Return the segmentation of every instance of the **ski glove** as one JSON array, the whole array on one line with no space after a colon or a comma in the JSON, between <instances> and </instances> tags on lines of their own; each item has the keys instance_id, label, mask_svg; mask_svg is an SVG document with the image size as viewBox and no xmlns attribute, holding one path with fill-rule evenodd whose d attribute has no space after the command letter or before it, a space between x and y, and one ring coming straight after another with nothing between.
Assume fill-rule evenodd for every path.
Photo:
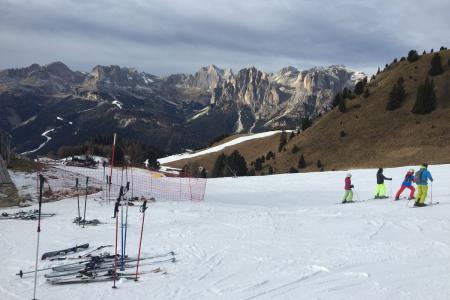
<instances>
[{"instance_id":1,"label":"ski glove","mask_svg":"<svg viewBox=\"0 0 450 300\"><path fill-rule=\"evenodd\" d=\"M354 185L349 186L352 188L354 188Z\"/></svg>"}]
</instances>

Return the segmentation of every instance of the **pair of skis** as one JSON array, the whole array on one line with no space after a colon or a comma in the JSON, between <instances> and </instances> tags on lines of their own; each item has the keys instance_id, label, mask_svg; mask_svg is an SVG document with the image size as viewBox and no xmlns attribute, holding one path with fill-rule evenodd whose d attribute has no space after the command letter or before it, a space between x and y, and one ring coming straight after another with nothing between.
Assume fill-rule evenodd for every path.
<instances>
[{"instance_id":1,"label":"pair of skis","mask_svg":"<svg viewBox=\"0 0 450 300\"><path fill-rule=\"evenodd\" d=\"M0 216L0 220L12 219L19 220L37 220L38 218L39 213L37 210L29 211L28 212L22 211L21 211L14 213L10 213L2 212ZM41 213L40 216L42 218L48 217L52 217L57 214L51 213Z\"/></svg>"},{"instance_id":2,"label":"pair of skis","mask_svg":"<svg viewBox=\"0 0 450 300\"><path fill-rule=\"evenodd\" d=\"M135 274L131 273L123 272L115 273L111 270L103 273L94 273L87 275L81 275L74 278L61 278L47 279L47 282L53 285L77 284L82 283L88 283L103 282L121 279L121 278L130 279L135 279ZM162 269L158 267L149 271L139 273L141 274L159 274L157 273L167 274Z\"/></svg>"},{"instance_id":3,"label":"pair of skis","mask_svg":"<svg viewBox=\"0 0 450 300\"><path fill-rule=\"evenodd\" d=\"M68 277L66 276L76 275L76 276L85 274L89 274L93 272L108 271L114 271L114 265L112 261L108 262L105 262L97 264L90 265L80 269L53 271L50 273L43 275L47 278ZM176 261L175 257L168 258L159 260L153 260L142 264L147 266L160 264L167 263L172 262L170 263L175 263ZM127 264L126 269L135 268L138 264Z\"/></svg>"}]
</instances>

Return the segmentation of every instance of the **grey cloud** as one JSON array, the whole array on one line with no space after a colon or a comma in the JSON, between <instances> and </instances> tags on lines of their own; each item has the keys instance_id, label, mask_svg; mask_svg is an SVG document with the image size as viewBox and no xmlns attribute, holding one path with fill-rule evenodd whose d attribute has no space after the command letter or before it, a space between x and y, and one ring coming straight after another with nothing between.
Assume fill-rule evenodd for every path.
<instances>
[{"instance_id":1,"label":"grey cloud","mask_svg":"<svg viewBox=\"0 0 450 300\"><path fill-rule=\"evenodd\" d=\"M131 66L156 74L165 74L177 72L193 72L203 65L213 63L222 67L238 69L252 64L267 71L274 71L289 64L305 69L315 65L343 64L370 72L392 59L406 54L409 49L414 48L421 50L448 44L449 35L445 32L450 23L445 13L450 11L450 4L446 1L433 0L412 5L410 1L316 1L302 0L258 1L254 0L202 1L186 0L160 1L66 1L4 1L0 1L0 68L26 65L31 62L46 63L60 59L75 69L88 70L95 64L117 64Z\"/></svg>"}]
</instances>

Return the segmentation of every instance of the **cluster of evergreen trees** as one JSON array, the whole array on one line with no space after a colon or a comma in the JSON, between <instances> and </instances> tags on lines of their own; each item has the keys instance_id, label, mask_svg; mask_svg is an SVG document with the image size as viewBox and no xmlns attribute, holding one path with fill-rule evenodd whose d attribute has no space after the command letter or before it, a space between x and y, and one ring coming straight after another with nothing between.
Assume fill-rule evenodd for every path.
<instances>
[{"instance_id":1,"label":"cluster of evergreen trees","mask_svg":"<svg viewBox=\"0 0 450 300\"><path fill-rule=\"evenodd\" d=\"M116 143L115 154L115 164L125 162L125 158L133 163L142 163L148 159L151 166L156 167L158 166L157 159L166 155L166 153L152 146L141 143L135 140L123 138L119 136ZM113 135L96 135L88 141L81 145L61 146L57 151L57 157L62 158L80 155L95 155L110 158L112 153Z\"/></svg>"},{"instance_id":2,"label":"cluster of evergreen trees","mask_svg":"<svg viewBox=\"0 0 450 300\"><path fill-rule=\"evenodd\" d=\"M213 177L217 177L244 176L248 175L248 171L247 164L244 157L240 154L238 150L235 150L228 156L223 153L218 156L214 165L211 175Z\"/></svg>"},{"instance_id":3,"label":"cluster of evergreen trees","mask_svg":"<svg viewBox=\"0 0 450 300\"><path fill-rule=\"evenodd\" d=\"M417 91L416 100L415 104L412 110L413 113L418 114L425 114L430 113L435 110L437 101L436 96L434 89L434 82L431 78L431 80L427 77L424 83L419 86Z\"/></svg>"},{"instance_id":4,"label":"cluster of evergreen trees","mask_svg":"<svg viewBox=\"0 0 450 300\"><path fill-rule=\"evenodd\" d=\"M426 114L431 112L436 109L437 101L436 94L434 88L434 81L427 76L424 83L420 84L417 90L416 99L412 112L416 114ZM386 110L394 110L400 107L406 96L405 90L403 85L404 79L400 77L389 94L389 98L386 106ZM440 54L436 51L431 60L431 64L427 75L432 76L438 76L444 72L444 68L442 64L442 60ZM407 60L410 62L416 62L420 57L415 49L408 52ZM447 50L447 47L441 47L440 50ZM434 52L432 48L430 53ZM426 51L422 54L425 55ZM450 64L450 58L449 60L449 66Z\"/></svg>"},{"instance_id":5,"label":"cluster of evergreen trees","mask_svg":"<svg viewBox=\"0 0 450 300\"><path fill-rule=\"evenodd\" d=\"M389 95L389 99L387 104L386 106L386 110L390 110L391 111L396 109L399 108L406 97L406 93L403 84L404 80L401 76L394 85Z\"/></svg>"},{"instance_id":6,"label":"cluster of evergreen trees","mask_svg":"<svg viewBox=\"0 0 450 300\"><path fill-rule=\"evenodd\" d=\"M346 99L350 100L354 98L359 95L363 94L365 98L369 97L370 93L368 88L367 85L368 80L366 76L363 80L357 82L356 84L353 92L349 89L347 87L342 90L342 92L338 92L335 96L333 100L332 105L334 107L338 107L339 111L343 113L347 112Z\"/></svg>"}]
</instances>

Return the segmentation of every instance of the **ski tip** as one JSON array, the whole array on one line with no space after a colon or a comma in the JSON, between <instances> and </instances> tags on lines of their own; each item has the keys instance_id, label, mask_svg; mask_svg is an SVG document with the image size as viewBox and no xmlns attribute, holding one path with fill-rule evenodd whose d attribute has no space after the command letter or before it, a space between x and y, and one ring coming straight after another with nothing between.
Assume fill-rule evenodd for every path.
<instances>
[{"instance_id":1,"label":"ski tip","mask_svg":"<svg viewBox=\"0 0 450 300\"><path fill-rule=\"evenodd\" d=\"M172 251L168 253L171 255L175 255L175 253L176 252Z\"/></svg>"},{"instance_id":2,"label":"ski tip","mask_svg":"<svg viewBox=\"0 0 450 300\"><path fill-rule=\"evenodd\" d=\"M176 262L176 260L174 256L171 260L171 262L174 262L172 263Z\"/></svg>"}]
</instances>

